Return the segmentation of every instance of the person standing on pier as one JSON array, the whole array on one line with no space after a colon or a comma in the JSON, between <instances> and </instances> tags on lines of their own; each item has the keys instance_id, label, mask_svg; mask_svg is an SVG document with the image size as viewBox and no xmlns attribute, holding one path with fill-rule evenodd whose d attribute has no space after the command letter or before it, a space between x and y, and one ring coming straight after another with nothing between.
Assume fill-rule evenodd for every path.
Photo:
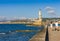
<instances>
[{"instance_id":1,"label":"person standing on pier","mask_svg":"<svg viewBox=\"0 0 60 41\"><path fill-rule=\"evenodd\" d=\"M55 30L59 31L58 24L57 20L55 23Z\"/></svg>"},{"instance_id":2,"label":"person standing on pier","mask_svg":"<svg viewBox=\"0 0 60 41\"><path fill-rule=\"evenodd\" d=\"M53 26L52 21L51 20L50 24L51 30Z\"/></svg>"}]
</instances>

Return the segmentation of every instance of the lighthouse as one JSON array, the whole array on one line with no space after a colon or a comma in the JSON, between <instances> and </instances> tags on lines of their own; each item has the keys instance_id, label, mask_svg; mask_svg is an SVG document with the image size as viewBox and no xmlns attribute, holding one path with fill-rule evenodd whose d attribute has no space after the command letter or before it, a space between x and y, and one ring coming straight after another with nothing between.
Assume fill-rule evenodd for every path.
<instances>
[{"instance_id":1,"label":"lighthouse","mask_svg":"<svg viewBox=\"0 0 60 41\"><path fill-rule=\"evenodd\" d=\"M31 22L33 23L29 25L36 26L42 26L42 13L41 8L38 12L38 19L34 20L34 22Z\"/></svg>"},{"instance_id":2,"label":"lighthouse","mask_svg":"<svg viewBox=\"0 0 60 41\"><path fill-rule=\"evenodd\" d=\"M39 13L38 14L39 18L38 18L41 23L42 21L42 13L41 9L39 9Z\"/></svg>"},{"instance_id":3,"label":"lighthouse","mask_svg":"<svg viewBox=\"0 0 60 41\"><path fill-rule=\"evenodd\" d=\"M38 15L38 20L35 20L33 23L33 25L41 26L42 24L42 12L43 11L39 10Z\"/></svg>"}]
</instances>

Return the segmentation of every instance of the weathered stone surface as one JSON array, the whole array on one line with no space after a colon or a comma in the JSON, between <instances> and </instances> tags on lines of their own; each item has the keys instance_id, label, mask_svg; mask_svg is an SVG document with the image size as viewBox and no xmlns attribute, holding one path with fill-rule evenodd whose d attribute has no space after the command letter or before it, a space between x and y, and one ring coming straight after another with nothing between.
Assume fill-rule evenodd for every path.
<instances>
[{"instance_id":1,"label":"weathered stone surface","mask_svg":"<svg viewBox=\"0 0 60 41\"><path fill-rule=\"evenodd\" d=\"M43 29L42 31L38 33L29 40L31 41L45 41L46 29Z\"/></svg>"},{"instance_id":2,"label":"weathered stone surface","mask_svg":"<svg viewBox=\"0 0 60 41\"><path fill-rule=\"evenodd\" d=\"M60 41L60 31L55 31L53 27L53 31L49 26L48 30L49 34L49 41Z\"/></svg>"}]
</instances>

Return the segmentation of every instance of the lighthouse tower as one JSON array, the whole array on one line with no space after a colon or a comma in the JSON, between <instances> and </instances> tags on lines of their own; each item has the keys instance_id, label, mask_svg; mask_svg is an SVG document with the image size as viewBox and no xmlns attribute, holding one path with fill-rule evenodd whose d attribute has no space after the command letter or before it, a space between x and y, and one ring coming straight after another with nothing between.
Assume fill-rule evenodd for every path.
<instances>
[{"instance_id":1,"label":"lighthouse tower","mask_svg":"<svg viewBox=\"0 0 60 41\"><path fill-rule=\"evenodd\" d=\"M42 22L42 12L40 8L39 10L39 14L38 12L39 17L39 21Z\"/></svg>"},{"instance_id":2,"label":"lighthouse tower","mask_svg":"<svg viewBox=\"0 0 60 41\"><path fill-rule=\"evenodd\" d=\"M42 24L42 11L40 9L38 14L39 16L37 17L39 17L37 21L36 19L33 23L33 25L41 26Z\"/></svg>"}]
</instances>

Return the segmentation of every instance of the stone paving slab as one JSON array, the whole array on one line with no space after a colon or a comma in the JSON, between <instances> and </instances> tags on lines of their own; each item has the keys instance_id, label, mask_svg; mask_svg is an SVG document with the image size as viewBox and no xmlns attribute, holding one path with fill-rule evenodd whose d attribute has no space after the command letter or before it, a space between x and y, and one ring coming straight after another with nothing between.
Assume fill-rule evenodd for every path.
<instances>
[{"instance_id":1,"label":"stone paving slab","mask_svg":"<svg viewBox=\"0 0 60 41\"><path fill-rule=\"evenodd\" d=\"M49 41L60 41L60 31L55 31L53 27L53 31L51 28L48 28L49 37Z\"/></svg>"}]
</instances>

